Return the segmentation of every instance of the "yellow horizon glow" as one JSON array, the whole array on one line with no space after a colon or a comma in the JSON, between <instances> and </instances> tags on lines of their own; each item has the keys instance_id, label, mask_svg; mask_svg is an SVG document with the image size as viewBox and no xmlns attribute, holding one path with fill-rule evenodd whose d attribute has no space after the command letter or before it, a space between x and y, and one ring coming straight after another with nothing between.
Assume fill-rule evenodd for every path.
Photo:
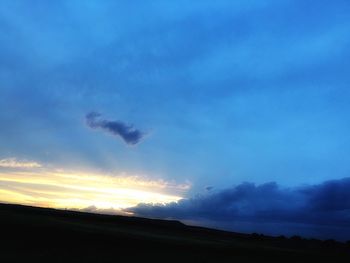
<instances>
[{"instance_id":1,"label":"yellow horizon glow","mask_svg":"<svg viewBox=\"0 0 350 263\"><path fill-rule=\"evenodd\" d=\"M16 170L10 171L0 172L0 201L3 202L45 207L64 209L74 209L83 210L93 206L95 212L102 212L105 210L111 213L123 213L123 208L133 207L140 203L157 203L164 204L177 201L183 198L182 195L191 187L187 184L177 184L163 180L151 180L141 176L131 176L123 173L113 176L108 176L100 174L75 172L70 172L42 169L35 169L32 171Z\"/></svg>"}]
</instances>

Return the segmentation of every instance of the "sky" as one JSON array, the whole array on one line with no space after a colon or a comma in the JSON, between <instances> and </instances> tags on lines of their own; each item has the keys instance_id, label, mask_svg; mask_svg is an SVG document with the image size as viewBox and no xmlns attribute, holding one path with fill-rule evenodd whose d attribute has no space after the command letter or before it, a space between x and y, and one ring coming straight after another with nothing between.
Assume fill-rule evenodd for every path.
<instances>
[{"instance_id":1,"label":"sky","mask_svg":"<svg viewBox=\"0 0 350 263\"><path fill-rule=\"evenodd\" d=\"M45 1L5 0L0 2L0 201L108 213L123 213L150 217L179 219L190 223L237 231L272 234L301 235L321 238L350 239L350 203L343 200L350 200L349 166L350 146L350 91L349 87L350 49L350 4L348 0L325 1L297 0L282 0L154 1L71 0Z\"/></svg>"}]
</instances>

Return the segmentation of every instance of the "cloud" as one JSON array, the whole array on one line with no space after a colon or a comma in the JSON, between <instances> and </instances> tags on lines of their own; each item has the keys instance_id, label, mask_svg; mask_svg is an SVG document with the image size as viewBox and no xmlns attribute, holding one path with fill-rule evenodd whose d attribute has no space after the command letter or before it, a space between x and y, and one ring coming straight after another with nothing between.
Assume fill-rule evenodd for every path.
<instances>
[{"instance_id":1,"label":"cloud","mask_svg":"<svg viewBox=\"0 0 350 263\"><path fill-rule=\"evenodd\" d=\"M15 158L6 158L0 160L0 167L3 168L38 168L42 167L42 165L36 162L24 161L19 161Z\"/></svg>"},{"instance_id":2,"label":"cloud","mask_svg":"<svg viewBox=\"0 0 350 263\"><path fill-rule=\"evenodd\" d=\"M212 186L207 186L205 189L208 191L210 191L214 189L214 187Z\"/></svg>"},{"instance_id":3,"label":"cloud","mask_svg":"<svg viewBox=\"0 0 350 263\"><path fill-rule=\"evenodd\" d=\"M104 214L111 215L118 215L129 216L133 214L125 212L123 210L112 208L114 207L108 208L102 208L104 209L99 208L94 205L93 205L80 209L71 209L73 210L90 213Z\"/></svg>"},{"instance_id":4,"label":"cloud","mask_svg":"<svg viewBox=\"0 0 350 263\"><path fill-rule=\"evenodd\" d=\"M132 125L128 125L120 121L111 121L103 119L100 119L101 115L100 113L95 112L91 112L86 115L86 121L88 126L93 129L97 129L99 128L111 134L116 136L120 136L123 140L123 141L129 145L135 145L139 143L143 138L145 134L139 130L134 128Z\"/></svg>"},{"instance_id":5,"label":"cloud","mask_svg":"<svg viewBox=\"0 0 350 263\"><path fill-rule=\"evenodd\" d=\"M346 178L339 180L327 181L321 184L315 185L291 188L282 188L275 182L258 185L251 183L243 183L232 188L186 199L164 205L152 204L140 204L135 207L127 209L128 212L132 212L140 216L178 219L194 221L199 223L204 222L212 222L210 226L239 230L245 224L250 224L255 231L265 231L264 227L269 224L280 227L276 234L282 234L292 226L298 234L310 234L301 227L308 224L308 230L313 229L318 229L318 236L322 238L324 233L327 237L336 238L338 234L333 232L332 228L336 227L340 228L342 233L350 234L350 178ZM275 232L271 228L267 232ZM299 225L299 229L294 227Z\"/></svg>"}]
</instances>

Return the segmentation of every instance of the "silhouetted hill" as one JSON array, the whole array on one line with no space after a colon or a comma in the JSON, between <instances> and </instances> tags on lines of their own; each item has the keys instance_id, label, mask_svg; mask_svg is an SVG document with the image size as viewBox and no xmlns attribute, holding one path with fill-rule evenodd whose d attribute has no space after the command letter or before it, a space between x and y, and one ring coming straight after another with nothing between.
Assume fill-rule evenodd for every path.
<instances>
[{"instance_id":1,"label":"silhouetted hill","mask_svg":"<svg viewBox=\"0 0 350 263\"><path fill-rule=\"evenodd\" d=\"M0 262L229 262L277 260L283 262L304 262L308 260L329 260L329 262L350 262L350 245L331 240L325 241L303 239L299 237L288 238L282 237L270 237L257 234L249 235L222 231L199 227L187 226L177 221L157 220L133 217L113 216L15 205L0 204L0 233L1 237L0 256Z\"/></svg>"}]
</instances>

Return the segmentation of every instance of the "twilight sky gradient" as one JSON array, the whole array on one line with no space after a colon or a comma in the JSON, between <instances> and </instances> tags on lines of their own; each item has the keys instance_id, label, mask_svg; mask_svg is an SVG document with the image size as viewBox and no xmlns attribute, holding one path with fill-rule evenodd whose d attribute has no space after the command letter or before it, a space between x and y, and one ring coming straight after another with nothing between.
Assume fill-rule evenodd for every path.
<instances>
[{"instance_id":1,"label":"twilight sky gradient","mask_svg":"<svg viewBox=\"0 0 350 263\"><path fill-rule=\"evenodd\" d=\"M58 1L31 0L5 0L0 2L0 201L61 207L65 204L77 204L72 208L93 210L133 208L122 211L143 216L184 219L196 223L220 228L278 234L293 233L329 238L350 239L350 224L338 224L350 218L350 203L339 201L349 198L350 154L350 4L348 0L320 1L305 0L167 1L62 0ZM309 208L311 215L291 216ZM274 223L281 225L278 233L272 231ZM78 182L85 188L78 190L72 186ZM246 195L233 194L243 187ZM125 190L128 197L119 204ZM256 201L269 196L263 204ZM162 203L158 205L140 204L145 203ZM168 203L186 198L178 203Z\"/></svg>"}]
</instances>

